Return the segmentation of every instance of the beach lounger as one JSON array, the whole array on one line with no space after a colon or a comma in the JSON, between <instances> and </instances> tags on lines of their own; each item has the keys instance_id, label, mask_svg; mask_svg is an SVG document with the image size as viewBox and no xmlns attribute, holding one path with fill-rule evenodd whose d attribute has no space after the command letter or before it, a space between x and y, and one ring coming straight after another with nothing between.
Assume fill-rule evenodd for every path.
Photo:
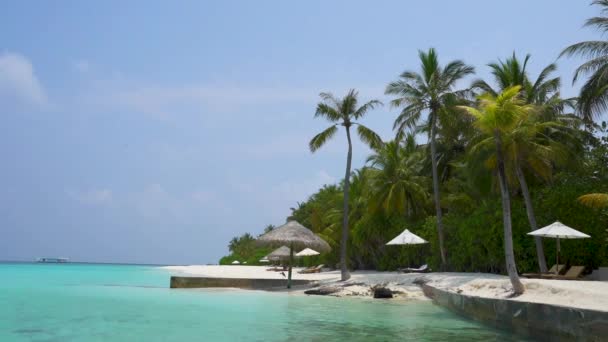
<instances>
[{"instance_id":1,"label":"beach lounger","mask_svg":"<svg viewBox=\"0 0 608 342\"><path fill-rule=\"evenodd\" d=\"M542 279L547 279L568 280L581 280L581 278L585 269L585 266L572 266L564 275L546 274L542 274Z\"/></svg>"},{"instance_id":2,"label":"beach lounger","mask_svg":"<svg viewBox=\"0 0 608 342\"><path fill-rule=\"evenodd\" d=\"M556 267L557 269L557 274L563 274L566 269L566 265L562 264L560 265L554 265L550 268L548 272L544 273L526 273L522 274L523 277L530 278L542 278L543 275L550 274L555 275L556 273Z\"/></svg>"},{"instance_id":3,"label":"beach lounger","mask_svg":"<svg viewBox=\"0 0 608 342\"><path fill-rule=\"evenodd\" d=\"M272 267L265 270L268 271L274 271L276 272L281 271L285 271L289 269L285 266L274 266L276 267Z\"/></svg>"},{"instance_id":4,"label":"beach lounger","mask_svg":"<svg viewBox=\"0 0 608 342\"><path fill-rule=\"evenodd\" d=\"M430 271L427 264L423 265L418 268L406 268L398 269L399 272L406 273L425 273Z\"/></svg>"},{"instance_id":5,"label":"beach lounger","mask_svg":"<svg viewBox=\"0 0 608 342\"><path fill-rule=\"evenodd\" d=\"M300 271L297 273L303 274L316 273L320 273L322 269L325 266L322 264L317 266L308 268Z\"/></svg>"}]
</instances>

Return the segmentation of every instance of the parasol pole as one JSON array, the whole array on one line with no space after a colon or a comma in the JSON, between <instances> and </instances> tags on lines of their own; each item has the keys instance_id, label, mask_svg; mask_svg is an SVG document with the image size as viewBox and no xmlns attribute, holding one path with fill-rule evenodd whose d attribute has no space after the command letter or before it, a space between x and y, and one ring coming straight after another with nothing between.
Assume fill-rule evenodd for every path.
<instances>
[{"instance_id":1,"label":"parasol pole","mask_svg":"<svg viewBox=\"0 0 608 342\"><path fill-rule=\"evenodd\" d=\"M556 268L555 272L557 276L559 268L559 253L560 247L559 240L559 236L557 236L556 243L557 243L556 252Z\"/></svg>"},{"instance_id":2,"label":"parasol pole","mask_svg":"<svg viewBox=\"0 0 608 342\"><path fill-rule=\"evenodd\" d=\"M290 255L289 266L288 275L287 288L290 289L291 287L292 273L293 255L293 249L294 247L292 242L290 245Z\"/></svg>"}]
</instances>

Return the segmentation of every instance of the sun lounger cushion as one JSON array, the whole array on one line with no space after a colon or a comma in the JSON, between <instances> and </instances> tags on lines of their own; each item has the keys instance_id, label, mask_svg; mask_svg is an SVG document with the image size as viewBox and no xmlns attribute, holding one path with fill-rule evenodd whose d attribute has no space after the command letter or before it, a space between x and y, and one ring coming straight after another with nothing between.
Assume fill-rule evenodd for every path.
<instances>
[{"instance_id":1,"label":"sun lounger cushion","mask_svg":"<svg viewBox=\"0 0 608 342\"><path fill-rule=\"evenodd\" d=\"M425 272L429 271L427 263L418 268L406 268L400 269L398 270L404 273L424 272Z\"/></svg>"}]
</instances>

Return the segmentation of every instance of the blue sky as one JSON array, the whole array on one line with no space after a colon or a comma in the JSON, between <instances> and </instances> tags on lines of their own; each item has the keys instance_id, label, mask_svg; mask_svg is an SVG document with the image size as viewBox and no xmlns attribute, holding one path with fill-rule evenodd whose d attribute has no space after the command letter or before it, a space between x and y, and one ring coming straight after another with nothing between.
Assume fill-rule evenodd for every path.
<instances>
[{"instance_id":1,"label":"blue sky","mask_svg":"<svg viewBox=\"0 0 608 342\"><path fill-rule=\"evenodd\" d=\"M346 146L343 134L313 156L308 150L307 141L328 124L312 119L319 92L328 90L340 96L350 88L359 88L362 99L376 98L387 101L382 89L404 69L418 69L417 50L436 47L442 62L458 58L476 67L480 78L488 75L486 64L513 53L532 54L530 69L533 74L556 59L560 51L570 43L599 37L595 32L581 27L585 19L598 13L584 1L433 1L308 1L299 3L280 1L44 1L5 1L0 16L0 98L2 121L0 128L0 260L29 260L41 256L66 256L75 260L146 263L181 264L216 262L227 250L227 241L236 234L261 231L266 224L282 224L296 202L303 200L323 184L337 182L343 175ZM396 110L387 107L374 111L363 121L388 140ZM558 59L566 97L577 94L570 81L578 60ZM355 144L354 167L360 167L369 151Z\"/></svg>"}]
</instances>

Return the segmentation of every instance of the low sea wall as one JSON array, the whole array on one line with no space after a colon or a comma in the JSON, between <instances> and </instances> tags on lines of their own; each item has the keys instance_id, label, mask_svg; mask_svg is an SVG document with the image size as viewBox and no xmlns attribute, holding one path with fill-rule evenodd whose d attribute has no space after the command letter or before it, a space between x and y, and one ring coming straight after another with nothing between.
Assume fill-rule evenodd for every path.
<instances>
[{"instance_id":1,"label":"low sea wall","mask_svg":"<svg viewBox=\"0 0 608 342\"><path fill-rule=\"evenodd\" d=\"M287 280L281 279L259 279L237 278L222 278L200 277L191 277L171 276L170 283L170 288L220 288L224 287L246 289L268 289L273 288L286 287ZM292 285L307 285L312 281L299 279L295 280L292 279Z\"/></svg>"},{"instance_id":2,"label":"low sea wall","mask_svg":"<svg viewBox=\"0 0 608 342\"><path fill-rule=\"evenodd\" d=\"M517 333L532 337L537 340L550 341L606 341L608 337L608 312L573 308L562 306L509 300L469 296L446 291L424 284L422 288L426 296L430 298L437 304L454 312L484 323L492 325L498 328L507 329Z\"/></svg>"}]
</instances>

